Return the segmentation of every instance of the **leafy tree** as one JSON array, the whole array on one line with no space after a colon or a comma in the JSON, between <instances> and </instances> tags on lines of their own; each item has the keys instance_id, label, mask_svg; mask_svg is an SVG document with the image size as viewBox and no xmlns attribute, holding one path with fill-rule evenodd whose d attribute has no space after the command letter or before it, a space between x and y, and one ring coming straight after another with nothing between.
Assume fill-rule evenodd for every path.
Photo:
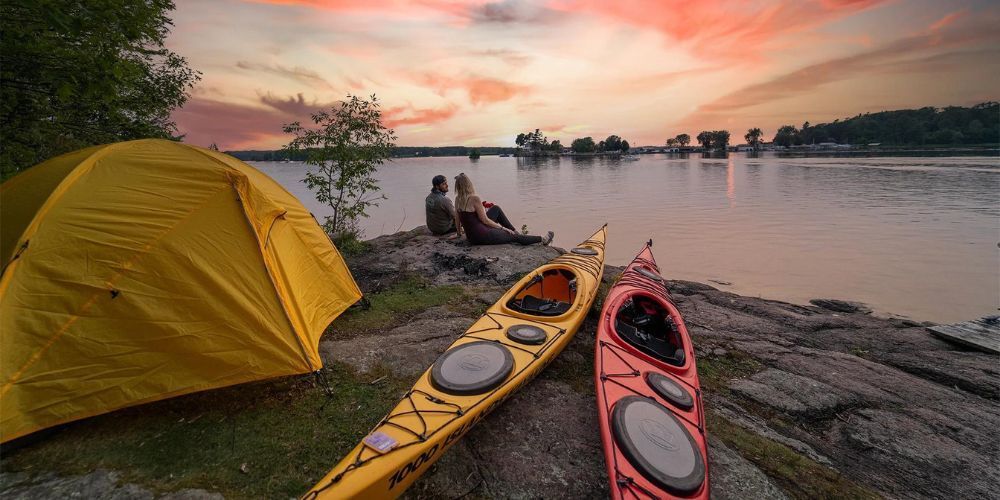
<instances>
[{"instance_id":1,"label":"leafy tree","mask_svg":"<svg viewBox=\"0 0 1000 500\"><path fill-rule=\"evenodd\" d=\"M58 154L92 145L146 137L176 138L176 125L170 118L171 111L183 105L200 74L188 67L185 59L163 46L172 24L168 14L174 7L172 0L90 0L86 1L4 0L0 5L3 26L0 32L0 174L3 178Z\"/></svg>"},{"instance_id":2,"label":"leafy tree","mask_svg":"<svg viewBox=\"0 0 1000 500\"><path fill-rule=\"evenodd\" d=\"M725 130L719 130L711 132L711 139L712 147L717 150L726 150L728 146L730 137L730 133Z\"/></svg>"},{"instance_id":3,"label":"leafy tree","mask_svg":"<svg viewBox=\"0 0 1000 500\"><path fill-rule=\"evenodd\" d=\"M620 149L622 153L626 153L630 150L630 146L627 140L622 140L620 144Z\"/></svg>"},{"instance_id":4,"label":"leafy tree","mask_svg":"<svg viewBox=\"0 0 1000 500\"><path fill-rule=\"evenodd\" d=\"M744 137L748 145L749 145L755 150L759 150L762 142L763 133L761 129L756 127L748 130Z\"/></svg>"},{"instance_id":5,"label":"leafy tree","mask_svg":"<svg viewBox=\"0 0 1000 500\"><path fill-rule=\"evenodd\" d=\"M522 133L519 133L515 139L515 143L519 149L525 146L526 142L527 142L527 138L526 134Z\"/></svg>"},{"instance_id":6,"label":"leafy tree","mask_svg":"<svg viewBox=\"0 0 1000 500\"><path fill-rule=\"evenodd\" d=\"M531 133L527 134L527 141L530 148L533 153L537 153L545 150L548 143L547 138L541 133L539 129L535 129L535 131Z\"/></svg>"},{"instance_id":7,"label":"leafy tree","mask_svg":"<svg viewBox=\"0 0 1000 500\"><path fill-rule=\"evenodd\" d=\"M536 129L532 132L524 133L518 134L518 135L515 141L519 149L526 148L530 151L532 155L540 155L551 150L548 140L539 129Z\"/></svg>"},{"instance_id":8,"label":"leafy tree","mask_svg":"<svg viewBox=\"0 0 1000 500\"><path fill-rule=\"evenodd\" d=\"M666 147L673 148L677 146L679 141L675 138L668 138L665 143Z\"/></svg>"},{"instance_id":9,"label":"leafy tree","mask_svg":"<svg viewBox=\"0 0 1000 500\"><path fill-rule=\"evenodd\" d=\"M563 147L560 140L553 140L549 145L549 150L553 152L558 153L562 152Z\"/></svg>"},{"instance_id":10,"label":"leafy tree","mask_svg":"<svg viewBox=\"0 0 1000 500\"><path fill-rule=\"evenodd\" d=\"M576 153L591 153L595 151L597 147L593 140L593 138L588 136L589 137L579 138L574 140L571 144L571 149Z\"/></svg>"},{"instance_id":11,"label":"leafy tree","mask_svg":"<svg viewBox=\"0 0 1000 500\"><path fill-rule=\"evenodd\" d=\"M696 138L699 144L701 144L704 149L710 149L712 145L712 132L708 131L701 131Z\"/></svg>"},{"instance_id":12,"label":"leafy tree","mask_svg":"<svg viewBox=\"0 0 1000 500\"><path fill-rule=\"evenodd\" d=\"M801 144L801 137L799 136L799 132L794 125L786 125L779 128L773 140L774 144L786 147L797 144Z\"/></svg>"},{"instance_id":13,"label":"leafy tree","mask_svg":"<svg viewBox=\"0 0 1000 500\"><path fill-rule=\"evenodd\" d=\"M622 140L619 136L615 135L611 135L603 141L604 146L603 151L621 151L621 146Z\"/></svg>"},{"instance_id":14,"label":"leafy tree","mask_svg":"<svg viewBox=\"0 0 1000 500\"><path fill-rule=\"evenodd\" d=\"M676 139L678 143L682 147L686 146L690 143L691 139L689 135L687 134L680 134L676 136Z\"/></svg>"},{"instance_id":15,"label":"leafy tree","mask_svg":"<svg viewBox=\"0 0 1000 500\"><path fill-rule=\"evenodd\" d=\"M377 168L390 158L396 137L393 131L382 124L380 106L374 94L369 101L349 94L347 100L334 106L328 111L320 111L310 116L319 129L304 128L298 121L285 125L283 131L295 136L284 149L292 155L305 153L305 163L314 166L316 170L307 170L304 182L316 195L316 200L332 208L333 216L326 216L323 225L326 231L338 239L357 235L357 222L360 217L367 217L366 210L385 197L377 194L380 189L374 176Z\"/></svg>"},{"instance_id":16,"label":"leafy tree","mask_svg":"<svg viewBox=\"0 0 1000 500\"><path fill-rule=\"evenodd\" d=\"M475 160L476 160L480 159L481 155L479 150L475 148L472 148L469 154L469 158Z\"/></svg>"}]
</instances>

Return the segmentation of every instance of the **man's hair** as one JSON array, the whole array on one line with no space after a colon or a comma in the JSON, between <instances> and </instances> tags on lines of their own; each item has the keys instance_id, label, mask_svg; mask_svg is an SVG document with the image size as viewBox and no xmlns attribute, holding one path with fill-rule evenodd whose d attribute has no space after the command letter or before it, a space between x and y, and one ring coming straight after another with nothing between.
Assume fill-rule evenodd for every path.
<instances>
[{"instance_id":1,"label":"man's hair","mask_svg":"<svg viewBox=\"0 0 1000 500\"><path fill-rule=\"evenodd\" d=\"M432 182L432 186L436 187L437 186L445 182L446 182L446 177L442 175L437 175L433 177Z\"/></svg>"}]
</instances>

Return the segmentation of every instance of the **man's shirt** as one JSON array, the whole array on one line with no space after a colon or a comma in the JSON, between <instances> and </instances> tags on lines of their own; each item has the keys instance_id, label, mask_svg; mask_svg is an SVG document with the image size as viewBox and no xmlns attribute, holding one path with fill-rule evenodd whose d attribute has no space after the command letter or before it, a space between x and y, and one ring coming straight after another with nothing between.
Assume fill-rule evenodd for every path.
<instances>
[{"instance_id":1,"label":"man's shirt","mask_svg":"<svg viewBox=\"0 0 1000 500\"><path fill-rule=\"evenodd\" d=\"M425 199L426 211L426 224L429 230L434 234L443 234L455 230L454 223L454 207L452 201L443 193L435 188L431 192Z\"/></svg>"}]
</instances>

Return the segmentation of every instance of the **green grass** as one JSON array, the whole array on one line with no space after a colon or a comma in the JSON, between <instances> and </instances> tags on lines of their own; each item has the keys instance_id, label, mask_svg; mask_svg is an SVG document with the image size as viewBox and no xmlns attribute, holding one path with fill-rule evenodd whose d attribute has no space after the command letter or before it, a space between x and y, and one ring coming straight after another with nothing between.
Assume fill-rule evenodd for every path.
<instances>
[{"instance_id":1,"label":"green grass","mask_svg":"<svg viewBox=\"0 0 1000 500\"><path fill-rule=\"evenodd\" d=\"M332 468L395 403L405 384L388 378L373 386L369 383L377 374L358 375L343 365L327 368L327 376L336 391L330 400L306 375L206 392L124 410L78 422L39 443L5 455L2 465L5 471L48 472L79 474L102 468L120 471L126 481L138 483L159 491L171 491L183 488L203 488L236 498L284 498L300 496ZM247 472L240 471L245 463Z\"/></svg>"},{"instance_id":2,"label":"green grass","mask_svg":"<svg viewBox=\"0 0 1000 500\"><path fill-rule=\"evenodd\" d=\"M712 356L697 358L697 365L699 380L703 389L710 392L727 393L729 382L733 379L746 377L765 369L762 364L747 354L737 351L730 350L724 356Z\"/></svg>"},{"instance_id":3,"label":"green grass","mask_svg":"<svg viewBox=\"0 0 1000 500\"><path fill-rule=\"evenodd\" d=\"M878 493L855 483L834 470L824 466L804 456L781 444L747 430L710 411L706 411L708 434L720 439L728 446L753 463L775 481L791 498L810 499L876 499L881 497Z\"/></svg>"},{"instance_id":4,"label":"green grass","mask_svg":"<svg viewBox=\"0 0 1000 500\"><path fill-rule=\"evenodd\" d=\"M341 254L346 257L352 257L362 255L371 251L372 245L366 241L361 240L356 232L347 232L333 239L334 243Z\"/></svg>"},{"instance_id":5,"label":"green grass","mask_svg":"<svg viewBox=\"0 0 1000 500\"><path fill-rule=\"evenodd\" d=\"M444 305L463 297L463 289L458 286L429 286L423 278L409 277L383 291L366 296L370 303L370 309L352 308L336 319L328 329L327 333L337 339L348 338L367 333L376 333L402 324L415 314L434 306Z\"/></svg>"}]
</instances>

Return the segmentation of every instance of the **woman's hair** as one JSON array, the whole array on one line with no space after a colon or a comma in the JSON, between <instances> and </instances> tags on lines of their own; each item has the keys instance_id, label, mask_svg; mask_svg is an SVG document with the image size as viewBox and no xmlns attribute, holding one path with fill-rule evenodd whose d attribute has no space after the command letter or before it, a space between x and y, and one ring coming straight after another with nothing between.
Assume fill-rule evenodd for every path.
<instances>
[{"instance_id":1,"label":"woman's hair","mask_svg":"<svg viewBox=\"0 0 1000 500\"><path fill-rule=\"evenodd\" d=\"M464 173L460 173L455 179L456 197L455 205L458 210L467 211L469 210L462 210L468 207L470 198L476 195L475 189L470 179Z\"/></svg>"}]
</instances>

